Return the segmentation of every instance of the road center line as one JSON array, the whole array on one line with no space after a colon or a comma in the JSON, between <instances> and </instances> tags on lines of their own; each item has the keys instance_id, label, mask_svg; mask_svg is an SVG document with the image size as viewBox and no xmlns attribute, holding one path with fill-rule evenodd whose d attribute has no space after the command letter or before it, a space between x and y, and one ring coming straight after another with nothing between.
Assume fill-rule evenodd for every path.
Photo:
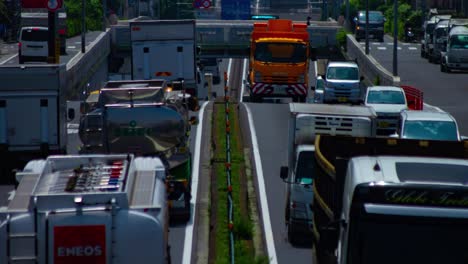
<instances>
[{"instance_id":1,"label":"road center line","mask_svg":"<svg viewBox=\"0 0 468 264\"><path fill-rule=\"evenodd\" d=\"M242 78L240 98L240 102L243 102L243 98L245 86L246 71L247 63L247 59L244 59L243 63L242 74Z\"/></svg>"}]
</instances>

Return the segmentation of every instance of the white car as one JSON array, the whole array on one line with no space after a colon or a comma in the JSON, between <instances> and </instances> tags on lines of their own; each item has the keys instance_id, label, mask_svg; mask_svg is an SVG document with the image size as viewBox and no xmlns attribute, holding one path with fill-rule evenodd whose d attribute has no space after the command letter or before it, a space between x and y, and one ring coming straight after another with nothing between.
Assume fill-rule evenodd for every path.
<instances>
[{"instance_id":1,"label":"white car","mask_svg":"<svg viewBox=\"0 0 468 264\"><path fill-rule=\"evenodd\" d=\"M48 54L48 27L41 27L31 26L29 27L22 27L20 31L19 38L18 46L19 58L19 63L22 64L28 61L32 61L47 62Z\"/></svg>"},{"instance_id":2,"label":"white car","mask_svg":"<svg viewBox=\"0 0 468 264\"><path fill-rule=\"evenodd\" d=\"M403 88L394 86L372 86L367 88L365 100L365 105L373 108L377 114L377 135L389 135L395 133L398 124L398 120L400 116L400 111L408 109L406 97Z\"/></svg>"},{"instance_id":3,"label":"white car","mask_svg":"<svg viewBox=\"0 0 468 264\"><path fill-rule=\"evenodd\" d=\"M454 117L450 114L446 112L416 111L411 111L407 110L400 113L399 127L397 129L396 135L401 138L425 140L450 140L457 141L465 139L467 138L460 135L457 123Z\"/></svg>"}]
</instances>

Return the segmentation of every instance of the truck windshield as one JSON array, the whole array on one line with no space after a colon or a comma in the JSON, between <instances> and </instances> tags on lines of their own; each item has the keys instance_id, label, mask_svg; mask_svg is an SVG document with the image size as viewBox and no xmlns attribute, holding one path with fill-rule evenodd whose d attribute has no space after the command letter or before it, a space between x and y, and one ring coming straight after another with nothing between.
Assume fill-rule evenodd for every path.
<instances>
[{"instance_id":1,"label":"truck windshield","mask_svg":"<svg viewBox=\"0 0 468 264\"><path fill-rule=\"evenodd\" d=\"M371 215L364 220L360 220L356 231L357 239L353 239L354 248L351 246L349 254L350 258L348 263L373 264L377 263L382 264L411 264L420 263L429 264L452 263L468 263L468 245L465 240L468 236L468 219L458 219L452 218L448 219L417 216Z\"/></svg>"},{"instance_id":2,"label":"truck windshield","mask_svg":"<svg viewBox=\"0 0 468 264\"><path fill-rule=\"evenodd\" d=\"M313 180L313 173L315 170L315 156L313 151L302 151L299 155L295 179L294 179L296 183L305 184L312 184Z\"/></svg>"},{"instance_id":3,"label":"truck windshield","mask_svg":"<svg viewBox=\"0 0 468 264\"><path fill-rule=\"evenodd\" d=\"M369 21L374 22L383 22L383 18L384 18L382 13L381 12L369 11ZM365 22L366 18L366 13L364 12L360 12L359 15L359 20L363 22Z\"/></svg>"},{"instance_id":4,"label":"truck windshield","mask_svg":"<svg viewBox=\"0 0 468 264\"><path fill-rule=\"evenodd\" d=\"M266 62L303 63L307 61L307 47L305 44L295 43L257 43L255 50L255 60Z\"/></svg>"},{"instance_id":5,"label":"truck windshield","mask_svg":"<svg viewBox=\"0 0 468 264\"><path fill-rule=\"evenodd\" d=\"M420 121L406 121L404 125L402 136L409 139L444 140L458 140L457 126L454 122L446 121L440 121L422 120Z\"/></svg>"},{"instance_id":6,"label":"truck windshield","mask_svg":"<svg viewBox=\"0 0 468 264\"><path fill-rule=\"evenodd\" d=\"M328 67L327 72L326 78L329 79L350 80L359 80L359 76L358 69L354 67Z\"/></svg>"},{"instance_id":7,"label":"truck windshield","mask_svg":"<svg viewBox=\"0 0 468 264\"><path fill-rule=\"evenodd\" d=\"M468 35L452 35L450 39L450 47L453 49L468 49Z\"/></svg>"},{"instance_id":8,"label":"truck windshield","mask_svg":"<svg viewBox=\"0 0 468 264\"><path fill-rule=\"evenodd\" d=\"M367 99L367 103L372 104L405 104L405 98L403 93L398 91L369 91Z\"/></svg>"}]
</instances>

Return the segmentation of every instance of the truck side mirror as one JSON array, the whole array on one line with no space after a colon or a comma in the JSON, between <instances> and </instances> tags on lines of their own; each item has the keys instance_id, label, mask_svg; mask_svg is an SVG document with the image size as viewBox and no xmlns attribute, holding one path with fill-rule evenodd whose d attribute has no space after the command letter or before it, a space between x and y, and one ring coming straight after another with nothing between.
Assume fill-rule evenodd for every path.
<instances>
[{"instance_id":1,"label":"truck side mirror","mask_svg":"<svg viewBox=\"0 0 468 264\"><path fill-rule=\"evenodd\" d=\"M281 166L280 171L280 176L283 181L285 181L288 177L288 167L286 166Z\"/></svg>"},{"instance_id":2,"label":"truck side mirror","mask_svg":"<svg viewBox=\"0 0 468 264\"><path fill-rule=\"evenodd\" d=\"M315 86L312 86L310 87L311 91L315 91Z\"/></svg>"},{"instance_id":3,"label":"truck side mirror","mask_svg":"<svg viewBox=\"0 0 468 264\"><path fill-rule=\"evenodd\" d=\"M357 17L354 17L353 20L356 24L357 22Z\"/></svg>"},{"instance_id":4,"label":"truck side mirror","mask_svg":"<svg viewBox=\"0 0 468 264\"><path fill-rule=\"evenodd\" d=\"M360 79L360 81L363 81L365 79L364 76L361 76Z\"/></svg>"}]
</instances>

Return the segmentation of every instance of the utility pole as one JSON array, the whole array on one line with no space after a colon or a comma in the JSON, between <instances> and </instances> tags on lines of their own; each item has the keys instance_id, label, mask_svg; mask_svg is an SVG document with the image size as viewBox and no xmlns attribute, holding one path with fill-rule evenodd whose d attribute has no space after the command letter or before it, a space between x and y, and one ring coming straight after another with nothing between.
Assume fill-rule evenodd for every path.
<instances>
[{"instance_id":1,"label":"utility pole","mask_svg":"<svg viewBox=\"0 0 468 264\"><path fill-rule=\"evenodd\" d=\"M369 53L369 33L368 28L369 30L369 0L366 0L366 17L365 34L365 54L368 55ZM396 1L398 0L393 0Z\"/></svg>"},{"instance_id":2,"label":"utility pole","mask_svg":"<svg viewBox=\"0 0 468 264\"><path fill-rule=\"evenodd\" d=\"M103 24L102 28L104 32L106 31L107 17L107 0L103 0Z\"/></svg>"},{"instance_id":3,"label":"utility pole","mask_svg":"<svg viewBox=\"0 0 468 264\"><path fill-rule=\"evenodd\" d=\"M345 16L346 16L345 26L349 31L350 27L350 16L349 18L350 9L349 0L346 0L346 12Z\"/></svg>"},{"instance_id":4,"label":"utility pole","mask_svg":"<svg viewBox=\"0 0 468 264\"><path fill-rule=\"evenodd\" d=\"M398 0L394 0L394 34L393 39L394 37L393 54L393 76L398 76L398 70L397 66L398 62L397 50L398 38Z\"/></svg>"},{"instance_id":5,"label":"utility pole","mask_svg":"<svg viewBox=\"0 0 468 264\"><path fill-rule=\"evenodd\" d=\"M86 7L86 0L82 0L82 24L81 41L81 52L84 53L85 53L85 48L86 44L85 42L86 24L86 11L85 13Z\"/></svg>"}]
</instances>

